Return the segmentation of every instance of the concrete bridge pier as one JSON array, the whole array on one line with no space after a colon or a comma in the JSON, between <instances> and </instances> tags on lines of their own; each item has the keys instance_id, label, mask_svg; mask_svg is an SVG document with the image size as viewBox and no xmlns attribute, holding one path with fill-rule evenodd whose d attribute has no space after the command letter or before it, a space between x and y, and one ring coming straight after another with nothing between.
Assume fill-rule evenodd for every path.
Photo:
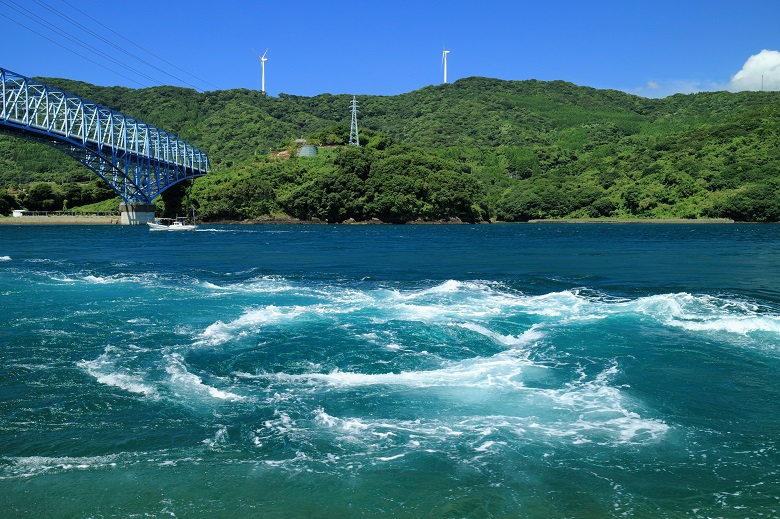
<instances>
[{"instance_id":1,"label":"concrete bridge pier","mask_svg":"<svg viewBox=\"0 0 780 519\"><path fill-rule=\"evenodd\" d=\"M143 225L149 222L154 222L156 206L153 204L148 204L135 203L131 204L120 204L120 225Z\"/></svg>"}]
</instances>

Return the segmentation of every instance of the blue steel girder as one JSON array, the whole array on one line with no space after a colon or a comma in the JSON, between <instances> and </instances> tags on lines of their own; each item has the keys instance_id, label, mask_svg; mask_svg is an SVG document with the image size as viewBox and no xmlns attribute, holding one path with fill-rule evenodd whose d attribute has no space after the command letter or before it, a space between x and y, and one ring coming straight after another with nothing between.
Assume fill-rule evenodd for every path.
<instances>
[{"instance_id":1,"label":"blue steel girder","mask_svg":"<svg viewBox=\"0 0 780 519\"><path fill-rule=\"evenodd\" d=\"M208 155L172 134L116 111L1 68L0 69L0 125L5 131L49 144L65 152L93 171L111 186L123 199L125 203L149 203L167 188L181 181L207 174L210 167Z\"/></svg>"}]
</instances>

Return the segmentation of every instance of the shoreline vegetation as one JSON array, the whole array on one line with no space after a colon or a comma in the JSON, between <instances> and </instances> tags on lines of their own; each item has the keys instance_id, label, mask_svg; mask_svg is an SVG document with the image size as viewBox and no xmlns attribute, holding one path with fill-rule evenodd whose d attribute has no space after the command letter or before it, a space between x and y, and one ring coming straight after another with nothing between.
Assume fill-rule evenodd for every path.
<instances>
[{"instance_id":1,"label":"shoreline vegetation","mask_svg":"<svg viewBox=\"0 0 780 519\"><path fill-rule=\"evenodd\" d=\"M530 220L527 222L536 224L545 223L592 224L629 224L633 223L654 224L729 224L738 223L733 220L726 218L713 218L691 219L669 218L647 219L625 219L605 218L603 219L560 219L538 220Z\"/></svg>"},{"instance_id":2,"label":"shoreline vegetation","mask_svg":"<svg viewBox=\"0 0 780 519\"><path fill-rule=\"evenodd\" d=\"M320 220L302 220L294 218L266 218L253 220L225 220L201 222L197 225L350 225L470 225L493 224L501 225L506 224L653 224L729 224L738 223L733 220L724 218L686 219L618 219L614 218L596 219L561 219L531 220L527 222L486 221L473 223L454 219L429 221L417 220L401 223L386 222L376 219L365 221L348 220L340 223L332 223ZM56 216L0 217L0 225L119 225L119 218L115 216Z\"/></svg>"},{"instance_id":3,"label":"shoreline vegetation","mask_svg":"<svg viewBox=\"0 0 780 519\"><path fill-rule=\"evenodd\" d=\"M376 223L373 219L394 224L480 222L682 222L780 222L780 92L707 92L650 99L614 91L594 89L560 81L511 81L474 77L395 96L360 96L360 146L349 146L349 95L271 96L245 89L199 93L183 88L119 89L54 78L46 82L106 106L122 106L123 112L170 131L209 153L213 168L207 175L173 185L154 200L161 218L194 212L206 222L305 222ZM42 144L0 134L0 214L22 207L34 211L118 209L117 192L69 156ZM314 155L302 154L304 146L318 150Z\"/></svg>"}]
</instances>

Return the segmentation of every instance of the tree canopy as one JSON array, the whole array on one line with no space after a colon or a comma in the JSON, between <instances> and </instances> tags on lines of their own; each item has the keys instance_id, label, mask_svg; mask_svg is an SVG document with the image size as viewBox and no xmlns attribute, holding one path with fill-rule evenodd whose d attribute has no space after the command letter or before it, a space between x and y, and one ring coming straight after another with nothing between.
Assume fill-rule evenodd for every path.
<instances>
[{"instance_id":1,"label":"tree canopy","mask_svg":"<svg viewBox=\"0 0 780 519\"><path fill-rule=\"evenodd\" d=\"M779 221L780 209L777 186L780 167L780 94L775 92L713 92L648 99L616 91L587 88L560 81L510 81L473 77L396 96L360 96L361 148L345 147L349 134L349 105L352 95L268 96L261 92L243 89L200 93L172 86L137 90L119 87L101 87L63 79L42 80L171 131L209 153L215 171L180 190L181 199L164 204L172 211L182 204L197 208L201 218L242 220L276 216L333 221L378 219L393 222L458 219L465 221L565 218L730 218L746 221ZM56 150L9 136L0 136L0 190L5 206L18 203L33 207L77 205L90 199L94 175ZM321 148L318 157L296 157L294 140L303 138ZM21 185L25 187L15 200L1 189ZM111 191L95 195L111 198Z\"/></svg>"}]
</instances>

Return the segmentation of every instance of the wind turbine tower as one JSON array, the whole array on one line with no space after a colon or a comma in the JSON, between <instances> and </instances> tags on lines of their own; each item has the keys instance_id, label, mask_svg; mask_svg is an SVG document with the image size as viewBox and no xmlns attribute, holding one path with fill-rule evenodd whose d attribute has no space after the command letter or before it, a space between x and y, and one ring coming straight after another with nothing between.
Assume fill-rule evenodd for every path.
<instances>
[{"instance_id":1,"label":"wind turbine tower","mask_svg":"<svg viewBox=\"0 0 780 519\"><path fill-rule=\"evenodd\" d=\"M253 48L252 50L257 56L260 60L261 64L261 91L265 93L265 63L268 59L265 57L268 51L268 48L261 57Z\"/></svg>"},{"instance_id":2,"label":"wind turbine tower","mask_svg":"<svg viewBox=\"0 0 780 519\"><path fill-rule=\"evenodd\" d=\"M444 49L442 55L442 59L444 78L443 76L444 81L443 81L446 85L447 81L447 55L451 52L448 50Z\"/></svg>"}]
</instances>

